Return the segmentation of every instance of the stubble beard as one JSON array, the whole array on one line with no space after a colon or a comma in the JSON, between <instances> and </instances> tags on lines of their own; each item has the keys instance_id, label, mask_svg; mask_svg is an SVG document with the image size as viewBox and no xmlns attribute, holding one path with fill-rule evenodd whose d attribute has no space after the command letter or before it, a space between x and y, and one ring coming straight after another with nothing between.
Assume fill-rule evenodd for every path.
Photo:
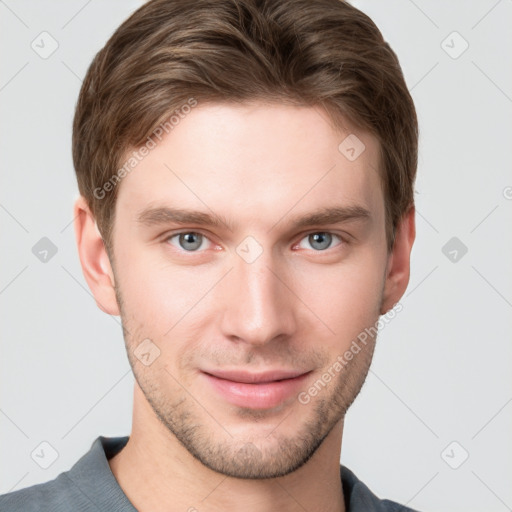
<instances>
[{"instance_id":1,"label":"stubble beard","mask_svg":"<svg viewBox=\"0 0 512 512\"><path fill-rule=\"evenodd\" d=\"M297 400L290 405L290 413L298 408L307 417L291 436L280 432L280 422L286 423L286 418L276 421L276 426L270 433L256 438L244 438L232 436L210 411L206 411L199 397L194 397L177 383L172 394L162 384L176 379L160 378L160 372L166 372L165 366L158 369L143 369L133 353L134 345L132 340L141 339L138 334L142 330L134 326L126 329L127 317L120 291L116 286L116 295L120 309L124 337L129 361L136 380L146 399L157 417L171 435L196 459L209 469L226 476L243 479L265 479L282 477L294 472L310 460L329 434L342 419L362 388L368 373L373 354L376 337L366 344L358 354L342 368L337 378L320 391L318 395L307 404L302 404ZM237 414L246 421L252 417L256 420L265 417L265 412L241 408ZM207 423L201 421L202 416Z\"/></svg>"}]
</instances>

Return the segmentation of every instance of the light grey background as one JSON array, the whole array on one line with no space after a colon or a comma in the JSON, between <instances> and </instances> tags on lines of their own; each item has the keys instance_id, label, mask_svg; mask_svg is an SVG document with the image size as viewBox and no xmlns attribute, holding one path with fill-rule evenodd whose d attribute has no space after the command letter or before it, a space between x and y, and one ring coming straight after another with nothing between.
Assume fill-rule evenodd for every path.
<instances>
[{"instance_id":1,"label":"light grey background","mask_svg":"<svg viewBox=\"0 0 512 512\"><path fill-rule=\"evenodd\" d=\"M417 241L413 250L411 283L402 301L403 310L381 331L372 370L362 392L347 416L341 460L378 494L426 511L512 511L512 345L511 341L512 314L512 128L512 1L359 0L352 2L372 17L399 57L418 110L421 134L419 174L417 184ZM133 379L124 349L119 319L104 314L96 307L83 278L76 251L72 221L72 205L77 192L71 157L71 122L81 80L91 60L122 20L143 2L137 1L67 1L0 0L0 111L2 264L0 268L1 348L0 375L0 494L49 480L71 467L98 435L115 436L130 433ZM45 236L57 247L57 254L42 263L31 250ZM43 59L30 45L48 53L53 43L45 31L59 44L54 54ZM48 442L59 455L46 470L39 465L51 460L52 449L40 443ZM443 247L454 236L455 246Z\"/></svg>"}]
</instances>

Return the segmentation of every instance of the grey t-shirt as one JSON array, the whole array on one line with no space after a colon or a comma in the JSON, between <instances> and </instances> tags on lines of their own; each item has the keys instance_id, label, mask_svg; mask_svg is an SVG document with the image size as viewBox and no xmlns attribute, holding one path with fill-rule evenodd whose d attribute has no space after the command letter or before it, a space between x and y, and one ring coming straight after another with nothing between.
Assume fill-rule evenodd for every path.
<instances>
[{"instance_id":1,"label":"grey t-shirt","mask_svg":"<svg viewBox=\"0 0 512 512\"><path fill-rule=\"evenodd\" d=\"M90 450L78 460L70 470L62 473L53 480L8 493L0 496L0 512L137 512L122 490L110 469L108 460L120 451L126 444L129 436L110 438L100 436L93 443ZM411 509L389 500L379 500L347 467L339 466L347 512L416 512Z\"/></svg>"}]
</instances>

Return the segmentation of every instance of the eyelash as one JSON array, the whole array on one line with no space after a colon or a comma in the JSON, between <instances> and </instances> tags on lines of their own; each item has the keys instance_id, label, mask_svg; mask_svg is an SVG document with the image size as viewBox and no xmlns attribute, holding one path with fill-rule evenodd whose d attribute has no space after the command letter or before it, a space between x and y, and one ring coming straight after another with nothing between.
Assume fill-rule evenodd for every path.
<instances>
[{"instance_id":1,"label":"eyelash","mask_svg":"<svg viewBox=\"0 0 512 512\"><path fill-rule=\"evenodd\" d=\"M318 234L327 234L337 238L339 241L339 243L323 250L307 249L320 254L326 253L332 249L335 249L336 247L348 245L349 241L344 237L339 234L328 231L312 231L304 234L302 237L294 246L300 244L303 240L307 238L311 235ZM201 235L202 237L210 242L212 242L209 237L205 234L199 231L194 231L190 230L188 231L182 231L171 234L165 237L164 242L170 244L181 253L196 254L200 254L204 252L204 250L187 251L170 243L170 240L181 235L186 234L194 234Z\"/></svg>"}]
</instances>

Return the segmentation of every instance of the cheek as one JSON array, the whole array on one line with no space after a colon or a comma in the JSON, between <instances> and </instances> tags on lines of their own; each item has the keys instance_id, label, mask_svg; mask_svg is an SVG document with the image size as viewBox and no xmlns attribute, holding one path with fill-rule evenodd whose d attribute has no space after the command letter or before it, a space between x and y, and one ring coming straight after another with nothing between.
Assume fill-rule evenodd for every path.
<instances>
[{"instance_id":1,"label":"cheek","mask_svg":"<svg viewBox=\"0 0 512 512\"><path fill-rule=\"evenodd\" d=\"M201 334L191 320L194 316L194 310L201 298L207 291L206 286L197 283L201 283L188 268L165 265L142 258L137 258L133 253L120 259L118 272L120 273L119 286L123 301L122 320L125 330L125 341L129 352L140 353L139 346L143 340L149 339L158 349L158 356L150 366L143 366L132 354L131 363L137 376L148 385L156 385L157 381L166 382L165 386L175 386L173 375L180 375L180 382L189 385L188 379L192 374L189 369L194 368L192 355L196 352L197 344ZM170 374L164 373L163 368Z\"/></svg>"},{"instance_id":2,"label":"cheek","mask_svg":"<svg viewBox=\"0 0 512 512\"><path fill-rule=\"evenodd\" d=\"M168 329L172 326L173 319L180 309L184 301L183 292L184 288L179 273L169 267L165 268L161 264L134 252L126 253L117 258L118 285L122 295L124 313L128 320L133 320L139 325L144 325L146 330L150 331L154 335Z\"/></svg>"},{"instance_id":3,"label":"cheek","mask_svg":"<svg viewBox=\"0 0 512 512\"><path fill-rule=\"evenodd\" d=\"M163 349L171 339L176 344L176 333L180 332L180 338L188 336L191 321L200 310L205 314L204 308L207 301L203 299L217 280L222 269L213 267L176 265L167 262L158 251L141 250L140 253L133 251L118 258L119 287L123 298L123 312L128 328L132 327L145 337L160 340Z\"/></svg>"},{"instance_id":4,"label":"cheek","mask_svg":"<svg viewBox=\"0 0 512 512\"><path fill-rule=\"evenodd\" d=\"M384 271L384 263L368 250L366 254L361 252L357 257L338 265L328 266L310 266L301 275L296 277L298 285L302 291L299 295L307 306L317 315L318 320L314 326L315 330L322 329L326 332L326 338L330 338L337 347L342 343L347 345L362 331L367 327L374 324L379 317L382 294Z\"/></svg>"}]
</instances>

